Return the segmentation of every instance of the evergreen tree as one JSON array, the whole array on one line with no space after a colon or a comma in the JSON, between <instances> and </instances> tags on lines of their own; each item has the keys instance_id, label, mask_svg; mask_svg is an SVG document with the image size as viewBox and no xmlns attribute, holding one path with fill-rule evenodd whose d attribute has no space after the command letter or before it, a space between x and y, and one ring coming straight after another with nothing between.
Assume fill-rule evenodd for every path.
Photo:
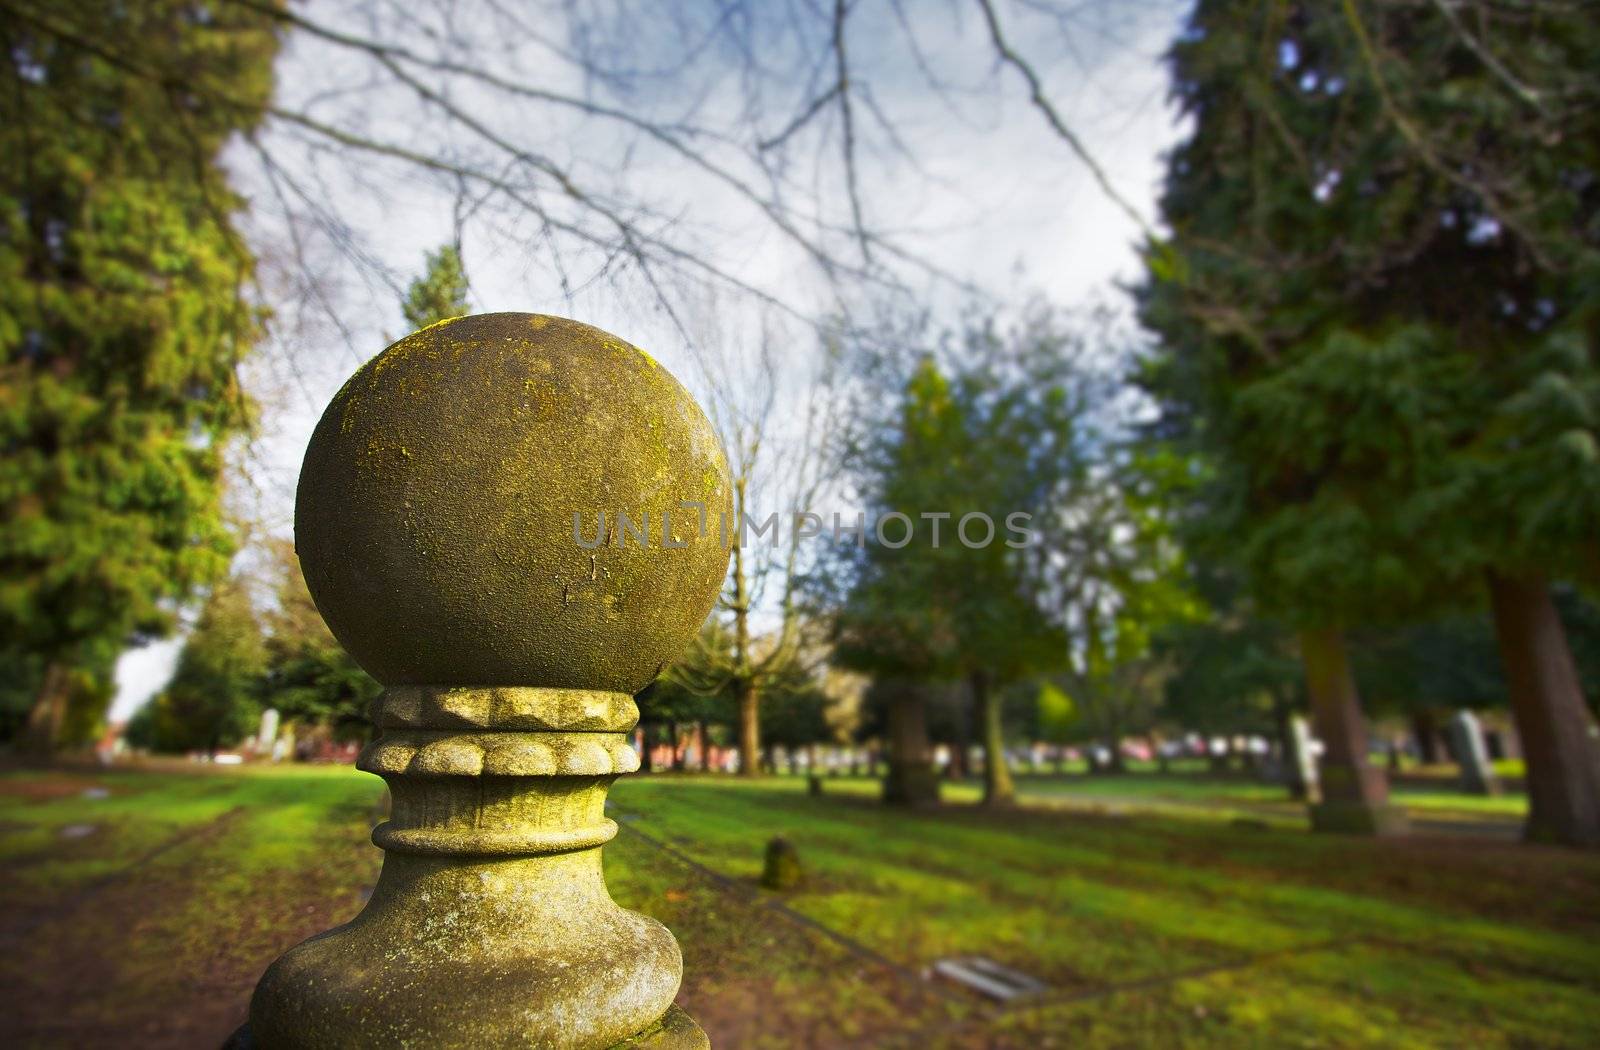
<instances>
[{"instance_id":1,"label":"evergreen tree","mask_svg":"<svg viewBox=\"0 0 1600 1050\"><path fill-rule=\"evenodd\" d=\"M1012 513L1042 514L1052 507L1069 472L1082 470L1082 406L1069 394L1070 364L1061 353L1063 341L1050 327L1034 324L1007 341L987 325L968 332L953 379L928 355L915 366L901 394L897 419L860 463L863 487L882 526L859 551L856 580L840 620L839 664L904 681L960 680L968 685L986 757L984 799L990 805L1010 804L1015 794L1005 759L1001 687L1059 666L1067 641L1040 611L1039 592L1018 533L1008 530ZM993 527L986 544L981 517L986 514Z\"/></svg>"},{"instance_id":2,"label":"evergreen tree","mask_svg":"<svg viewBox=\"0 0 1600 1050\"><path fill-rule=\"evenodd\" d=\"M277 41L266 16L233 4L220 9L180 0L111 4L67 1L42 14L9 14L0 27L0 156L0 404L0 636L5 666L26 668L31 702L26 731L31 747L48 751L58 740L75 679L87 673L109 682L108 651L170 630L177 605L227 571L231 545L218 508L224 450L248 415L234 368L258 335L261 315L243 295L254 264L231 224L242 201L229 189L217 156L229 138L256 125L269 96ZM138 65L108 59L98 40L139 40ZM227 84L227 97L184 90L198 80Z\"/></svg>"},{"instance_id":3,"label":"evergreen tree","mask_svg":"<svg viewBox=\"0 0 1600 1050\"><path fill-rule=\"evenodd\" d=\"M722 671L733 644L730 632L713 617L703 625L699 639L688 647L682 657L663 672L651 686L637 696L641 722L647 728L657 725L666 727L675 745L678 725L696 723L704 732L709 724L730 724L733 719L733 684Z\"/></svg>"},{"instance_id":4,"label":"evergreen tree","mask_svg":"<svg viewBox=\"0 0 1600 1050\"><path fill-rule=\"evenodd\" d=\"M1171 57L1176 95L1194 123L1194 135L1172 155L1162 205L1172 240L1152 247L1143 316L1164 342L1145 379L1166 407L1166 426L1203 448L1218 468L1206 505L1213 534L1237 557L1264 609L1296 624L1330 768L1323 782L1330 798L1373 806L1385 790L1365 761L1366 742L1342 629L1471 604L1488 587L1514 712L1529 755L1530 837L1600 844L1600 756L1547 580L1593 574L1600 507L1600 222L1600 24L1577 5L1286 4L1261 0L1202 0Z\"/></svg>"},{"instance_id":5,"label":"evergreen tree","mask_svg":"<svg viewBox=\"0 0 1600 1050\"><path fill-rule=\"evenodd\" d=\"M764 747L782 746L791 751L830 740L831 732L824 714L828 701L820 681L798 662L788 664L782 673L774 677L763 697L761 732Z\"/></svg>"},{"instance_id":6,"label":"evergreen tree","mask_svg":"<svg viewBox=\"0 0 1600 1050\"><path fill-rule=\"evenodd\" d=\"M358 730L367 726L366 707L381 691L379 684L360 668L330 632L312 600L291 543L279 539L268 546L276 576L275 601L263 618L266 630L265 663L259 688L264 705L277 708L285 721L330 726L338 730Z\"/></svg>"},{"instance_id":7,"label":"evergreen tree","mask_svg":"<svg viewBox=\"0 0 1600 1050\"><path fill-rule=\"evenodd\" d=\"M402 304L403 316L414 331L441 321L465 315L468 311L467 305L468 283L457 246L447 245L426 254L424 273L410 284Z\"/></svg>"},{"instance_id":8,"label":"evergreen tree","mask_svg":"<svg viewBox=\"0 0 1600 1050\"><path fill-rule=\"evenodd\" d=\"M235 576L214 587L180 653L174 673L165 690L140 711L128 728L129 740L137 745L168 752L203 750L210 754L249 735L256 727L260 712L260 687L265 658L261 629L243 583Z\"/></svg>"}]
</instances>

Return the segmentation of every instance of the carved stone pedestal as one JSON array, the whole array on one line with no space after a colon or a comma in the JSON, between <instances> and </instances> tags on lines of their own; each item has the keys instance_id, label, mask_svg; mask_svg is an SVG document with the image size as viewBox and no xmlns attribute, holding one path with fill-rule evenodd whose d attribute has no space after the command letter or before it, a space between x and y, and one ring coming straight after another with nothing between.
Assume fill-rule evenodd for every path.
<instances>
[{"instance_id":1,"label":"carved stone pedestal","mask_svg":"<svg viewBox=\"0 0 1600 1050\"><path fill-rule=\"evenodd\" d=\"M399 1047L708 1048L705 1034L673 1004L683 969L678 946L665 926L612 902L602 877L601 848L618 830L603 812L611 781L640 764L627 736L639 717L633 698L694 637L720 587L728 557L711 522L728 503L727 468L709 426L684 389L644 353L594 328L555 318L504 314L460 319L413 334L364 366L336 397L311 440L297 502L296 543L312 594L338 640L387 688L371 711L380 733L357 764L387 781L393 801L391 818L372 833L386 860L372 898L351 922L300 944L270 966L256 989L240 1044L266 1048ZM573 521L620 513L661 523L654 543L579 545ZM709 515L681 512L685 502L703 505Z\"/></svg>"},{"instance_id":2,"label":"carved stone pedestal","mask_svg":"<svg viewBox=\"0 0 1600 1050\"><path fill-rule=\"evenodd\" d=\"M364 751L357 767L384 777L393 796L392 818L372 833L387 858L371 900L355 921L294 948L266 971L252 1005L252 1030L264 1046L401 1045L420 1032L432 1033L428 1045L495 1046L513 1031L522 1046L609 1046L653 1027L670 1009L681 978L681 957L672 935L656 921L623 910L611 900L602 877L600 848L618 829L603 813L606 791L617 774L634 771L640 763L626 737L638 716L627 694L528 688L437 689L391 688L373 707L382 735ZM697 1028L669 1046L707 1045ZM568 1042L575 1031L587 1032L584 1043Z\"/></svg>"}]
</instances>

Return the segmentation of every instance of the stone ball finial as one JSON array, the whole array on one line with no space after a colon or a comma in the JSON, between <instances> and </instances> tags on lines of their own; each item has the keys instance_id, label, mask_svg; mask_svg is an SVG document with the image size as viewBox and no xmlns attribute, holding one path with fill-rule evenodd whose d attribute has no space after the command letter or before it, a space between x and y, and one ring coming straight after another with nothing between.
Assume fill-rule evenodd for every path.
<instances>
[{"instance_id":1,"label":"stone ball finial","mask_svg":"<svg viewBox=\"0 0 1600 1050\"><path fill-rule=\"evenodd\" d=\"M359 370L338 393L314 430L300 478L295 519L296 546L311 594L332 631L364 669L386 685L507 685L637 692L682 651L709 612L724 578L728 556L718 516L729 512L731 487L725 457L705 415L678 381L644 352L595 327L553 316L499 312L433 324L395 343ZM622 512L636 528L648 520L648 540L617 526Z\"/></svg>"}]
</instances>

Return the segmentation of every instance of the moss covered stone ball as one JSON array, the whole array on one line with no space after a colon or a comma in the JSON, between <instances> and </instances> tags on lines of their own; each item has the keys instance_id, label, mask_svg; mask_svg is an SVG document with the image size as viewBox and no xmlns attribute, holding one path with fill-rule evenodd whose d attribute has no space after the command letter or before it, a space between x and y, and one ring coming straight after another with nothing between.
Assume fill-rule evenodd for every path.
<instances>
[{"instance_id":1,"label":"moss covered stone ball","mask_svg":"<svg viewBox=\"0 0 1600 1050\"><path fill-rule=\"evenodd\" d=\"M682 385L648 355L605 331L567 319L518 312L463 317L431 326L399 341L362 367L337 394L314 430L300 476L295 517L296 546L311 594L335 636L367 671L384 684L507 685L637 691L680 654L705 619L723 582L728 556L718 517L730 513L730 484L724 455L708 420ZM634 527L618 529L620 513Z\"/></svg>"}]
</instances>

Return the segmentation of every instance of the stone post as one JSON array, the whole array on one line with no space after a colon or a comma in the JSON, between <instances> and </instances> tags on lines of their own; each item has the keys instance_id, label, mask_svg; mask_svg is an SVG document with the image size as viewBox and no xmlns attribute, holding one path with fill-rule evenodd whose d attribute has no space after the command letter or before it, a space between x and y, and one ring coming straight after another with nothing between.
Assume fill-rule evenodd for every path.
<instances>
[{"instance_id":1,"label":"stone post","mask_svg":"<svg viewBox=\"0 0 1600 1050\"><path fill-rule=\"evenodd\" d=\"M296 499L296 545L311 593L336 637L386 689L372 709L380 733L357 765L384 778L393 794L393 817L372 833L386 859L371 900L351 922L304 942L271 965L255 991L242 1044L268 1048L389 1047L705 1048L706 1036L674 1003L681 976L681 953L667 928L615 905L604 884L600 847L618 832L603 810L611 781L640 764L628 737L639 716L632 698L691 642L720 590L729 553L718 534L731 486L715 434L688 393L648 355L598 329L560 318L508 313L468 317L431 326L398 342L358 371L333 400L311 439ZM620 513L645 526L645 542L618 526Z\"/></svg>"},{"instance_id":2,"label":"stone post","mask_svg":"<svg viewBox=\"0 0 1600 1050\"><path fill-rule=\"evenodd\" d=\"M1449 725L1454 753L1457 757L1461 773L1462 790L1473 795L1500 795L1500 786L1487 752L1479 721L1473 713L1463 710L1451 718Z\"/></svg>"}]
</instances>

